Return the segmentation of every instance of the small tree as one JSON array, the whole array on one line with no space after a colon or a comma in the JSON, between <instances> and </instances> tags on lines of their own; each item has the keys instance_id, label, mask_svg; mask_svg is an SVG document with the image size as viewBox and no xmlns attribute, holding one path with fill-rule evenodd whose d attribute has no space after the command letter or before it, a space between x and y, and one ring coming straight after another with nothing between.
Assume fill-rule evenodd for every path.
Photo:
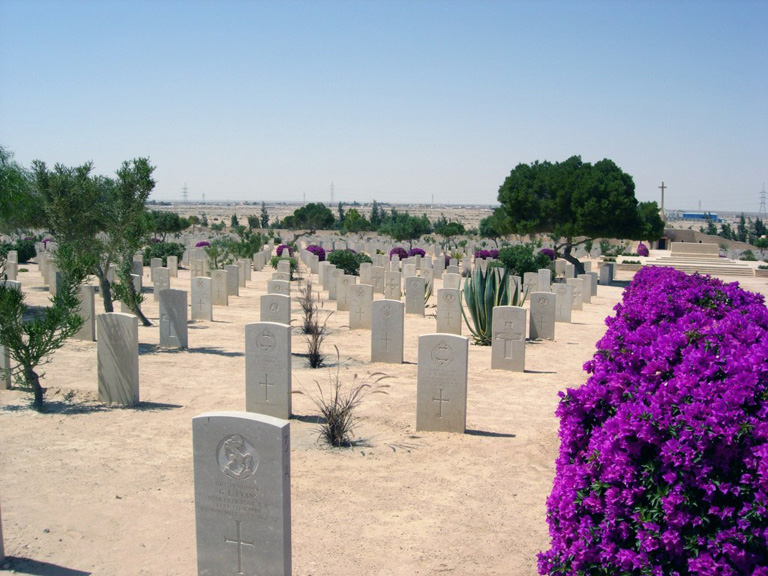
<instances>
[{"instance_id":1,"label":"small tree","mask_svg":"<svg viewBox=\"0 0 768 576\"><path fill-rule=\"evenodd\" d=\"M56 261L61 273L61 280L57 287L57 293L52 296L50 308L32 309L25 303L25 297L21 291L4 284L0 285L0 343L8 352L10 357L16 364L13 374L22 389L32 392L34 396L33 407L38 411L43 412L45 391L40 382L39 366L49 363L52 354L82 327L83 320L78 314L79 301L77 297L79 287L87 273L87 267L77 260L77 255L68 245L59 245L56 254Z\"/></svg>"},{"instance_id":2,"label":"small tree","mask_svg":"<svg viewBox=\"0 0 768 576\"><path fill-rule=\"evenodd\" d=\"M270 218L266 207L264 202L262 200L261 207L260 216L260 220L261 228L264 229L268 228L269 224L269 220Z\"/></svg>"}]
</instances>

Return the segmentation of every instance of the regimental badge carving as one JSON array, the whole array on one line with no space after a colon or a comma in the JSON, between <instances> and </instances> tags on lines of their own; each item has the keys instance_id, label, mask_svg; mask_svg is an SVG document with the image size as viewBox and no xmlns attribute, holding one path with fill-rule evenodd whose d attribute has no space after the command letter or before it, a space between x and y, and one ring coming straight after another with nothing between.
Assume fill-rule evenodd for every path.
<instances>
[{"instance_id":1,"label":"regimental badge carving","mask_svg":"<svg viewBox=\"0 0 768 576\"><path fill-rule=\"evenodd\" d=\"M448 303L453 303L455 299L455 295L452 293L446 293L448 294L444 294L444 301Z\"/></svg>"},{"instance_id":2,"label":"regimental badge carving","mask_svg":"<svg viewBox=\"0 0 768 576\"><path fill-rule=\"evenodd\" d=\"M363 288L359 288L357 291L357 297L361 299L364 298L365 294L365 290Z\"/></svg>"},{"instance_id":3,"label":"regimental badge carving","mask_svg":"<svg viewBox=\"0 0 768 576\"><path fill-rule=\"evenodd\" d=\"M546 297L540 297L537 302L539 307L546 307L548 300Z\"/></svg>"},{"instance_id":4,"label":"regimental badge carving","mask_svg":"<svg viewBox=\"0 0 768 576\"><path fill-rule=\"evenodd\" d=\"M202 280L197 280L196 285L198 289L202 289L204 285L204 281Z\"/></svg>"},{"instance_id":5,"label":"regimental badge carving","mask_svg":"<svg viewBox=\"0 0 768 576\"><path fill-rule=\"evenodd\" d=\"M256 336L256 344L259 349L263 352L270 352L274 350L276 346L276 338L274 334L269 330L265 330Z\"/></svg>"},{"instance_id":6,"label":"regimental badge carving","mask_svg":"<svg viewBox=\"0 0 768 576\"><path fill-rule=\"evenodd\" d=\"M452 348L446 341L442 340L432 349L431 356L434 363L441 367L445 367L451 364L454 358L454 353Z\"/></svg>"},{"instance_id":7,"label":"regimental badge carving","mask_svg":"<svg viewBox=\"0 0 768 576\"><path fill-rule=\"evenodd\" d=\"M392 306L388 304L382 306L381 310L382 312L382 316L386 317L390 317L392 313Z\"/></svg>"},{"instance_id":8,"label":"regimental badge carving","mask_svg":"<svg viewBox=\"0 0 768 576\"><path fill-rule=\"evenodd\" d=\"M258 466L258 456L252 444L244 437L236 434L225 437L219 444L217 451L217 461L222 472L229 477L238 480L243 480L248 478L254 474Z\"/></svg>"},{"instance_id":9,"label":"regimental badge carving","mask_svg":"<svg viewBox=\"0 0 768 576\"><path fill-rule=\"evenodd\" d=\"M269 310L274 313L278 311L279 307L279 304L276 302L271 302L269 306Z\"/></svg>"}]
</instances>

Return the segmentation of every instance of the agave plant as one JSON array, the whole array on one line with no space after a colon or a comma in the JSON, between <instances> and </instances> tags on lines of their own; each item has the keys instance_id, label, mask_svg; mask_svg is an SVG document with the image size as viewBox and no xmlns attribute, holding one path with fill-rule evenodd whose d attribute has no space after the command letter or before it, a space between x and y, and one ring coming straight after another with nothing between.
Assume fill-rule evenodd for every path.
<instances>
[{"instance_id":1,"label":"agave plant","mask_svg":"<svg viewBox=\"0 0 768 576\"><path fill-rule=\"evenodd\" d=\"M499 268L490 267L483 271L479 266L465 279L461 297L466 302L466 309L462 305L462 314L467 325L473 336L474 344L486 346L492 345L492 319L494 307L509 305L511 294L508 270ZM519 299L519 290L515 284L515 300Z\"/></svg>"}]
</instances>

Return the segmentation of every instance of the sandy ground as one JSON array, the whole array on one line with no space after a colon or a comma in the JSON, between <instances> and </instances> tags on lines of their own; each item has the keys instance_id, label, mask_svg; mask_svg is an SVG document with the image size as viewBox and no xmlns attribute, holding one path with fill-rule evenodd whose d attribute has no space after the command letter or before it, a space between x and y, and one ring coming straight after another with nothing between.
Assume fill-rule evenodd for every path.
<instances>
[{"instance_id":1,"label":"sandy ground","mask_svg":"<svg viewBox=\"0 0 768 576\"><path fill-rule=\"evenodd\" d=\"M313 405L307 396L295 395L291 432L293 573L299 575L536 575L536 555L549 545L544 504L552 484L558 444L557 391L584 383L583 363L591 357L623 288L600 286L597 298L573 315L573 324L557 324L555 341L529 342L526 373L490 371L490 348L470 346L466 434L424 433L415 431L417 338L435 330L434 306L424 318L407 315L404 365L370 364L370 332L346 329L347 313L332 314L326 347L332 367L311 371L305 362L306 340L296 329L292 338L294 389L313 390L315 380L327 387L330 374L338 369L345 382L378 370L391 376L388 394L369 396L359 410L358 445L348 449L330 449L318 443ZM210 410L244 409L244 325L258 320L259 296L264 293L271 270L259 273L228 307L214 307L214 321L190 324L190 350L182 352L158 349L158 327L139 327L141 405L134 409L107 408L96 402L96 342L70 341L44 369L49 413L39 414L29 407L29 395L17 390L0 391L0 502L7 557L3 572L57 576L187 575L196 574L191 418ZM19 275L31 304L43 304L47 297L35 264ZM143 310L157 323L157 305L148 293ZM182 270L171 287L189 289L189 271ZM754 279L745 284L766 294L766 281ZM294 325L301 316L294 300ZM335 310L335 302L325 302L324 309ZM337 366L334 345L341 351Z\"/></svg>"}]
</instances>

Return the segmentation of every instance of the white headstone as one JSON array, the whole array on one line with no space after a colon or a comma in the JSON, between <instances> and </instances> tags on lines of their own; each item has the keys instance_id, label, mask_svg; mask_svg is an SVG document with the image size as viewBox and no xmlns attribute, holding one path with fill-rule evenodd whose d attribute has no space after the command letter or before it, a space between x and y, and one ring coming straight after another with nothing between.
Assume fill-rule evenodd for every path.
<instances>
[{"instance_id":1,"label":"white headstone","mask_svg":"<svg viewBox=\"0 0 768 576\"><path fill-rule=\"evenodd\" d=\"M459 290L461 285L461 276L458 274L450 273L446 273L443 277L443 288L448 289L452 289Z\"/></svg>"},{"instance_id":2,"label":"white headstone","mask_svg":"<svg viewBox=\"0 0 768 576\"><path fill-rule=\"evenodd\" d=\"M246 383L246 411L259 413L289 420L291 413L291 327L286 324L267 322L260 322L245 325Z\"/></svg>"},{"instance_id":3,"label":"white headstone","mask_svg":"<svg viewBox=\"0 0 768 576\"><path fill-rule=\"evenodd\" d=\"M466 426L467 383L468 371L468 341L467 337L445 334L427 334L419 337L418 350L417 409L416 430L421 431L442 431L464 433Z\"/></svg>"},{"instance_id":4,"label":"white headstone","mask_svg":"<svg viewBox=\"0 0 768 576\"><path fill-rule=\"evenodd\" d=\"M239 296L239 265L228 265L223 268L227 271L227 285L228 295L233 296Z\"/></svg>"},{"instance_id":5,"label":"white headstone","mask_svg":"<svg viewBox=\"0 0 768 576\"><path fill-rule=\"evenodd\" d=\"M159 310L160 322L159 326L160 334L159 343L160 347L188 349L187 291L166 289L159 292Z\"/></svg>"},{"instance_id":6,"label":"white headstone","mask_svg":"<svg viewBox=\"0 0 768 576\"><path fill-rule=\"evenodd\" d=\"M406 296L405 301L407 314L415 314L424 316L425 310L425 279L415 276L405 279L406 289Z\"/></svg>"},{"instance_id":7,"label":"white headstone","mask_svg":"<svg viewBox=\"0 0 768 576\"><path fill-rule=\"evenodd\" d=\"M371 318L373 297L373 286L360 284L351 286L349 290L349 326L351 330L360 329L364 329L371 330L372 324Z\"/></svg>"},{"instance_id":8,"label":"white headstone","mask_svg":"<svg viewBox=\"0 0 768 576\"><path fill-rule=\"evenodd\" d=\"M291 300L290 296L278 294L269 294L260 296L260 322L275 322L290 325L291 315Z\"/></svg>"},{"instance_id":9,"label":"white headstone","mask_svg":"<svg viewBox=\"0 0 768 576\"><path fill-rule=\"evenodd\" d=\"M538 291L546 291L550 289L551 281L551 271L548 269L539 269L538 272L538 284L537 282Z\"/></svg>"},{"instance_id":10,"label":"white headstone","mask_svg":"<svg viewBox=\"0 0 768 576\"><path fill-rule=\"evenodd\" d=\"M191 280L191 321L202 320L213 321L212 308L212 286L211 279L206 277L196 277Z\"/></svg>"},{"instance_id":11,"label":"white headstone","mask_svg":"<svg viewBox=\"0 0 768 576\"><path fill-rule=\"evenodd\" d=\"M93 341L96 339L95 316L95 290L93 286L87 285L81 285L79 290L78 297L80 304L78 314L83 318L84 322L81 328L73 337L80 340Z\"/></svg>"},{"instance_id":12,"label":"white headstone","mask_svg":"<svg viewBox=\"0 0 768 576\"><path fill-rule=\"evenodd\" d=\"M167 259L167 266L170 271L170 275L174 278L178 277L178 256L167 256L166 261Z\"/></svg>"},{"instance_id":13,"label":"white headstone","mask_svg":"<svg viewBox=\"0 0 768 576\"><path fill-rule=\"evenodd\" d=\"M492 369L524 372L525 368L525 355L527 310L521 307L511 306L499 306L493 308L492 329Z\"/></svg>"},{"instance_id":14,"label":"white headstone","mask_svg":"<svg viewBox=\"0 0 768 576\"><path fill-rule=\"evenodd\" d=\"M573 287L568 284L558 283L552 285L552 291L556 296L556 311L555 318L556 322L570 323L572 320L573 298Z\"/></svg>"},{"instance_id":15,"label":"white headstone","mask_svg":"<svg viewBox=\"0 0 768 576\"><path fill-rule=\"evenodd\" d=\"M583 303L584 281L578 278L567 278L566 283L573 287L573 310L583 310Z\"/></svg>"},{"instance_id":16,"label":"white headstone","mask_svg":"<svg viewBox=\"0 0 768 576\"><path fill-rule=\"evenodd\" d=\"M461 305L459 291L454 289L439 289L437 297L437 321L436 332L461 335L462 325L462 320Z\"/></svg>"},{"instance_id":17,"label":"white headstone","mask_svg":"<svg viewBox=\"0 0 768 576\"><path fill-rule=\"evenodd\" d=\"M283 295L290 296L290 282L285 280L269 280L267 283L267 294L279 294Z\"/></svg>"},{"instance_id":18,"label":"white headstone","mask_svg":"<svg viewBox=\"0 0 768 576\"><path fill-rule=\"evenodd\" d=\"M400 300L402 295L401 286L401 275L399 271L386 271L385 276L384 295L386 299L393 300Z\"/></svg>"},{"instance_id":19,"label":"white headstone","mask_svg":"<svg viewBox=\"0 0 768 576\"><path fill-rule=\"evenodd\" d=\"M10 389L12 380L11 375L11 363L9 351L4 346L0 346L0 390Z\"/></svg>"},{"instance_id":20,"label":"white headstone","mask_svg":"<svg viewBox=\"0 0 768 576\"><path fill-rule=\"evenodd\" d=\"M588 274L581 274L577 276L579 280L580 278L583 282L582 297L582 301L585 303L591 303L592 289L592 276Z\"/></svg>"},{"instance_id":21,"label":"white headstone","mask_svg":"<svg viewBox=\"0 0 768 576\"><path fill-rule=\"evenodd\" d=\"M153 278L153 300L159 301L159 291L170 289L170 272L169 268L158 267L152 268Z\"/></svg>"},{"instance_id":22,"label":"white headstone","mask_svg":"<svg viewBox=\"0 0 768 576\"><path fill-rule=\"evenodd\" d=\"M404 304L398 300L383 299L374 301L372 305L371 358L371 362L378 362L402 364L403 360L404 326Z\"/></svg>"},{"instance_id":23,"label":"white headstone","mask_svg":"<svg viewBox=\"0 0 768 576\"><path fill-rule=\"evenodd\" d=\"M103 403L134 407L139 401L138 325L138 318L133 315L118 313L105 313L97 316L97 344L98 388L99 398Z\"/></svg>"},{"instance_id":24,"label":"white headstone","mask_svg":"<svg viewBox=\"0 0 768 576\"><path fill-rule=\"evenodd\" d=\"M353 275L348 275L344 274L337 279L337 311L349 311L349 290L357 282L357 277Z\"/></svg>"},{"instance_id":25,"label":"white headstone","mask_svg":"<svg viewBox=\"0 0 768 576\"><path fill-rule=\"evenodd\" d=\"M228 274L227 270L218 269L211 271L212 293L212 304L220 306L228 306L228 285L227 278Z\"/></svg>"},{"instance_id":26,"label":"white headstone","mask_svg":"<svg viewBox=\"0 0 768 576\"><path fill-rule=\"evenodd\" d=\"M549 339L554 340L555 334L555 325L556 297L553 293L536 292L532 292L529 297L530 305L530 322L529 337L531 340L540 339Z\"/></svg>"},{"instance_id":27,"label":"white headstone","mask_svg":"<svg viewBox=\"0 0 768 576\"><path fill-rule=\"evenodd\" d=\"M291 570L290 427L288 421L264 415L241 412L208 412L193 418L194 476L198 576L248 575L271 576L290 576Z\"/></svg>"}]
</instances>

